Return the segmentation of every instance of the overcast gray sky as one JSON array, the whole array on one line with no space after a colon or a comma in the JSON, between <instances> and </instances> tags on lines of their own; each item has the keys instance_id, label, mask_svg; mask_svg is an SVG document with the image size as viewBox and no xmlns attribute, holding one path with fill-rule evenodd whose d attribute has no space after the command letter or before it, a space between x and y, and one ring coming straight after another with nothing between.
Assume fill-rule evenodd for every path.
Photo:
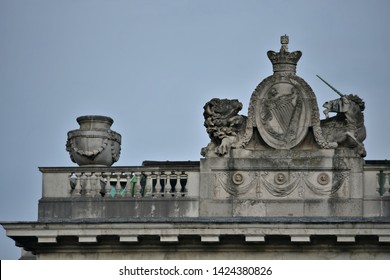
<instances>
[{"instance_id":1,"label":"overcast gray sky","mask_svg":"<svg viewBox=\"0 0 390 280\"><path fill-rule=\"evenodd\" d=\"M388 140L390 136L389 112L390 94L388 89L390 54L390 1L384 0L359 1L355 0L307 1L223 0L78 0L65 1L47 0L0 0L0 136L1 172L0 221L33 221L37 219L37 207L41 192L41 176L38 166L74 166L64 148L68 131L79 127L76 121L77 116L93 114L108 115L114 119L113 129L122 135L122 155L116 165L141 165L143 160L199 160L201 148L209 142L203 123L203 105L213 97L238 99L245 105L241 113L246 115L251 93L262 80L272 74L272 66L266 55L267 50L280 50L280 35L287 34L290 38L289 51L301 50L303 54L297 68L297 75L305 79L316 93L319 105L337 96L314 75L319 74L342 92L357 94L366 101L365 116L368 136L366 141L367 159L390 159ZM0 259L17 259L20 251L0 228Z\"/></svg>"}]
</instances>

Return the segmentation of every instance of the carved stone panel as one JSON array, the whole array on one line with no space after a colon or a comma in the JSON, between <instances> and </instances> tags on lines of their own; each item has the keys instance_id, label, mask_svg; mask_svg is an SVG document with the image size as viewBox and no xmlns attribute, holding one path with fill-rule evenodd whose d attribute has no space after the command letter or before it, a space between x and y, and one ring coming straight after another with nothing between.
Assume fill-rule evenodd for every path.
<instances>
[{"instance_id":1,"label":"carved stone panel","mask_svg":"<svg viewBox=\"0 0 390 280\"><path fill-rule=\"evenodd\" d=\"M219 199L223 199L229 196L240 198L263 199L272 199L286 197L297 199L304 199L330 197L345 197L344 191L340 192L347 184L350 176L350 172L346 170L307 171L301 170L292 171L288 170L282 170L280 171L234 171L218 172L215 174L214 187L214 198Z\"/></svg>"}]
</instances>

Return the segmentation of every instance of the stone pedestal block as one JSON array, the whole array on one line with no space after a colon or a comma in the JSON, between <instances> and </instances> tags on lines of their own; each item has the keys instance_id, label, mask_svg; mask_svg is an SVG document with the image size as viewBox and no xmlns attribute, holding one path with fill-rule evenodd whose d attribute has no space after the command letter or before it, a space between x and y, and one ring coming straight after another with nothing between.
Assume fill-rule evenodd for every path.
<instances>
[{"instance_id":1,"label":"stone pedestal block","mask_svg":"<svg viewBox=\"0 0 390 280\"><path fill-rule=\"evenodd\" d=\"M230 157L218 158L207 158L201 160L200 206L200 216L259 216L278 217L329 216L333 217L342 216L362 216L363 212L363 159L348 149L321 149L309 151L295 150L283 150L253 151L251 156L242 157L241 151L238 149L231 152Z\"/></svg>"}]
</instances>

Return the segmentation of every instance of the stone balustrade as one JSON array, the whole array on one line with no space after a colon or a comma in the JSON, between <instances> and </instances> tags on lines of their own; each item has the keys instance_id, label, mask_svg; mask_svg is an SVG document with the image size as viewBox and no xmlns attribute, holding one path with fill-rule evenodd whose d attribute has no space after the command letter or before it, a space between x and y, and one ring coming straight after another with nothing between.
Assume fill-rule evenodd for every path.
<instances>
[{"instance_id":1,"label":"stone balustrade","mask_svg":"<svg viewBox=\"0 0 390 280\"><path fill-rule=\"evenodd\" d=\"M195 197L199 196L199 162L153 162L149 165L137 166L107 167L88 166L80 167L41 167L43 182L42 198L99 198L110 199L114 198L118 199L125 198L172 198Z\"/></svg>"},{"instance_id":2,"label":"stone balustrade","mask_svg":"<svg viewBox=\"0 0 390 280\"><path fill-rule=\"evenodd\" d=\"M365 160L364 170L365 184L365 189L364 193L365 199L370 199L379 197L383 199L390 199L390 161L386 160Z\"/></svg>"},{"instance_id":3,"label":"stone balustrade","mask_svg":"<svg viewBox=\"0 0 390 280\"><path fill-rule=\"evenodd\" d=\"M106 167L91 166L73 167L40 167L43 179L42 197L39 202L38 220L43 221L78 219L115 218L125 218L166 217L193 217L198 216L200 170L198 162L152 162L152 163L140 166Z\"/></svg>"},{"instance_id":4,"label":"stone balustrade","mask_svg":"<svg viewBox=\"0 0 390 280\"><path fill-rule=\"evenodd\" d=\"M166 171L136 171L117 170L113 172L108 171L104 172L72 172L68 175L69 183L69 188L71 196L80 196L93 197L97 196L108 197L156 197L183 197L187 195L188 172L172 170Z\"/></svg>"}]
</instances>

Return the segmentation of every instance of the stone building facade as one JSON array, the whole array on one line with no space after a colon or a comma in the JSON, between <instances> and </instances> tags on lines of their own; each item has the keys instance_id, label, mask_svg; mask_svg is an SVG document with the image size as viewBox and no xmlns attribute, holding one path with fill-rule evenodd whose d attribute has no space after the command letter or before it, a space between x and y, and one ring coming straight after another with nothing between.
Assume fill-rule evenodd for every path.
<instances>
[{"instance_id":1,"label":"stone building facade","mask_svg":"<svg viewBox=\"0 0 390 280\"><path fill-rule=\"evenodd\" d=\"M340 97L323 104L327 118L321 121L316 96L307 82L296 74L296 67L302 53L288 51L288 36L282 36L280 52L270 51L266 54L273 65L273 74L262 81L252 93L247 116L239 114L243 104L235 99L212 99L204 105L204 123L211 142L201 150L201 161L176 162L158 162L146 161L140 166L111 166L119 159L121 136L110 129L113 119L101 116L84 116L77 119L81 128L68 133L67 150L78 167L41 167L43 185L37 222L3 222L7 235L25 250L33 253L37 259L390 259L390 162L364 160L366 153L363 142L366 136L364 121L364 101L357 95L340 93L324 80ZM336 116L328 117L331 111Z\"/></svg>"}]
</instances>

